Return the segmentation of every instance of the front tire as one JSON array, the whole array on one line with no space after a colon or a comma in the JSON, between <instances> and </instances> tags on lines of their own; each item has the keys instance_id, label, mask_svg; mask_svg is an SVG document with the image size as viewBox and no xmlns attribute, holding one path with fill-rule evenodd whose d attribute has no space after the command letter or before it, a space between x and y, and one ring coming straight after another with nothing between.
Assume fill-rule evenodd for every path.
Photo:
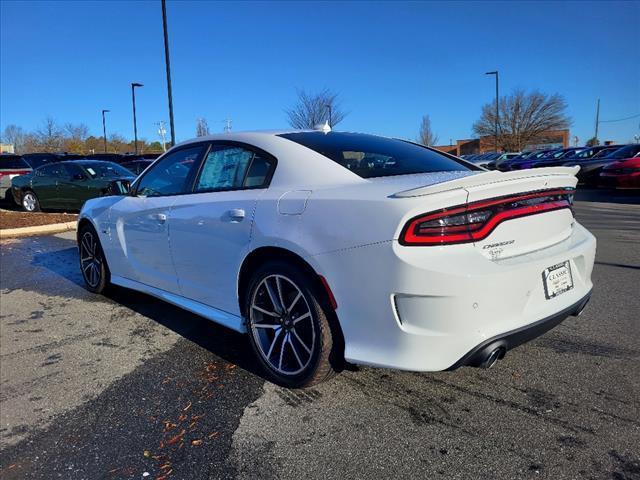
<instances>
[{"instance_id":1,"label":"front tire","mask_svg":"<svg viewBox=\"0 0 640 480\"><path fill-rule=\"evenodd\" d=\"M252 275L246 297L245 310L248 321L248 336L253 349L262 366L274 383L291 388L307 387L319 383L333 375L334 371L330 359L334 345L329 320L330 312L317 285L310 276L298 268L282 261L272 261L263 265Z\"/></svg>"},{"instance_id":2,"label":"front tire","mask_svg":"<svg viewBox=\"0 0 640 480\"><path fill-rule=\"evenodd\" d=\"M93 293L103 293L109 284L110 275L104 254L96 231L92 226L88 225L81 228L78 237L78 242L80 262L80 266L86 288Z\"/></svg>"},{"instance_id":3,"label":"front tire","mask_svg":"<svg viewBox=\"0 0 640 480\"><path fill-rule=\"evenodd\" d=\"M28 212L37 212L41 211L41 210L38 198L34 191L29 190L24 192L21 203L24 210Z\"/></svg>"}]
</instances>

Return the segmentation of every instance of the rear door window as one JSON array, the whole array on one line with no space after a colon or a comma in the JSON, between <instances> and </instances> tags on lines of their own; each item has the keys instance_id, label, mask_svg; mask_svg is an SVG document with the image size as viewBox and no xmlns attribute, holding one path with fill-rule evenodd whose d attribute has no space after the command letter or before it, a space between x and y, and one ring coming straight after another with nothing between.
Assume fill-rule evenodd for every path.
<instances>
[{"instance_id":1,"label":"rear door window","mask_svg":"<svg viewBox=\"0 0 640 480\"><path fill-rule=\"evenodd\" d=\"M258 188L266 186L272 173L275 163L273 159L242 146L218 144L213 144L205 159L195 188L195 192L205 192Z\"/></svg>"}]
</instances>

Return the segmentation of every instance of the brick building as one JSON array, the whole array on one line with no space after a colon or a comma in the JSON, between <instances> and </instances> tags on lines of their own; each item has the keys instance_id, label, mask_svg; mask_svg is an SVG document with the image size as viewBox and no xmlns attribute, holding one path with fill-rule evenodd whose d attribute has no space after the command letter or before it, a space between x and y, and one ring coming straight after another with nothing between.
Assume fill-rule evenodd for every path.
<instances>
[{"instance_id":1,"label":"brick building","mask_svg":"<svg viewBox=\"0 0 640 480\"><path fill-rule=\"evenodd\" d=\"M434 146L435 149L458 156L490 152L495 151L495 140L493 136L485 136L478 139L465 139L457 140L455 144ZM559 130L549 132L530 145L527 145L523 150L537 150L557 148L568 148L570 139L569 130Z\"/></svg>"}]
</instances>

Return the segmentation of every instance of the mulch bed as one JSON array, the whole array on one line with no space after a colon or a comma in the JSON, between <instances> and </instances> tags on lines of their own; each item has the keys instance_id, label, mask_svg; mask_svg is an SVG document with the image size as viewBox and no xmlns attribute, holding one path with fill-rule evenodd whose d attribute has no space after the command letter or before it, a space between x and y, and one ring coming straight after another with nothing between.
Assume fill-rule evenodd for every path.
<instances>
[{"instance_id":1,"label":"mulch bed","mask_svg":"<svg viewBox=\"0 0 640 480\"><path fill-rule=\"evenodd\" d=\"M0 209L0 229L5 229L44 225L71 222L72 221L76 221L78 216L77 214L60 213L29 213L25 212L11 211Z\"/></svg>"}]
</instances>

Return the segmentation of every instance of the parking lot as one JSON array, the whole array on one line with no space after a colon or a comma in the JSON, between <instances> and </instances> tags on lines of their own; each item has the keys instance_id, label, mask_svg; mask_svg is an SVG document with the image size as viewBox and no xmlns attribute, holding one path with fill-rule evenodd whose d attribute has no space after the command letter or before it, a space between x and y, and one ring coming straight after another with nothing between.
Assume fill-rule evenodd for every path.
<instances>
[{"instance_id":1,"label":"parking lot","mask_svg":"<svg viewBox=\"0 0 640 480\"><path fill-rule=\"evenodd\" d=\"M579 192L575 216L598 237L593 296L583 316L570 318L546 335L513 351L489 370L467 369L427 374L356 367L321 385L305 390L286 390L264 381L244 337L145 295L116 288L107 298L91 294L83 288L73 233L3 241L1 254L0 369L0 479L177 478L467 478L640 479L640 253L640 197L621 193Z\"/></svg>"}]
</instances>

